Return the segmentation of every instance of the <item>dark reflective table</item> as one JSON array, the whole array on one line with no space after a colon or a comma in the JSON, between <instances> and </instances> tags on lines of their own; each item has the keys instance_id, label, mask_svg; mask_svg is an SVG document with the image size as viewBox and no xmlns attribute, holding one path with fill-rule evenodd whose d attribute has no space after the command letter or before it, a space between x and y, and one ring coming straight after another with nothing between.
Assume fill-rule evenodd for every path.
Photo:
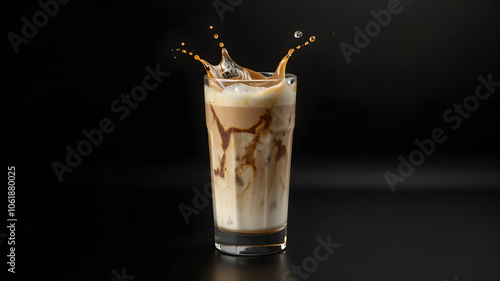
<instances>
[{"instance_id":1,"label":"dark reflective table","mask_svg":"<svg viewBox=\"0 0 500 281\"><path fill-rule=\"evenodd\" d=\"M74 184L55 186L52 192L65 199L51 202L37 200L37 192L25 200L43 212L26 212L19 231L19 269L18 280L172 280L404 280L500 280L500 193L497 189L460 191L400 190L394 193L382 188L378 191L359 190L330 190L304 186L293 186L290 196L288 246L284 252L262 257L239 257L223 254L215 250L213 243L213 223L211 203L190 215L188 224L178 208L181 203L193 207L193 187L164 189L130 185L95 185L84 183Z\"/></svg>"}]
</instances>

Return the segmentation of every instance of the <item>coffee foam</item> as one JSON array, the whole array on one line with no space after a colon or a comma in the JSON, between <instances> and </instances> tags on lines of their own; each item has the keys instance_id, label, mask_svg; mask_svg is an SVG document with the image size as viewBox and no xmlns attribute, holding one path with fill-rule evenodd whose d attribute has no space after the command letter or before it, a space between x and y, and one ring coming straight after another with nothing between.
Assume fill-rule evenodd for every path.
<instances>
[{"instance_id":1,"label":"coffee foam","mask_svg":"<svg viewBox=\"0 0 500 281\"><path fill-rule=\"evenodd\" d=\"M205 85L205 102L208 103L223 106L246 107L269 107L295 104L296 98L296 83L288 84L287 81L283 81L278 84L270 87L256 87L241 83L235 83L225 87L221 92L221 89Z\"/></svg>"}]
</instances>

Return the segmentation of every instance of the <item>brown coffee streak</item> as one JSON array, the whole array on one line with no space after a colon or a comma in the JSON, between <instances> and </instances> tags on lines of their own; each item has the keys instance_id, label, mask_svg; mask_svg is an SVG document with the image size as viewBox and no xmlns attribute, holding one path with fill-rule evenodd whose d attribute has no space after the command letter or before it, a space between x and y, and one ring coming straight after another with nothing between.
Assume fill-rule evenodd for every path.
<instances>
[{"instance_id":1,"label":"brown coffee streak","mask_svg":"<svg viewBox=\"0 0 500 281\"><path fill-rule=\"evenodd\" d=\"M221 160L221 167L216 169L214 169L214 174L218 176L221 176L223 179L225 175L224 171L226 170L224 168L225 164L225 160L226 156L225 153L224 153Z\"/></svg>"},{"instance_id":2,"label":"brown coffee streak","mask_svg":"<svg viewBox=\"0 0 500 281\"><path fill-rule=\"evenodd\" d=\"M254 178L256 175L256 169L257 171L255 164L255 155L254 157L255 150L260 141L260 135L258 134L257 133L248 146L245 153L242 158L243 162L243 163L240 167L248 165L252 167L254 174Z\"/></svg>"},{"instance_id":3,"label":"brown coffee streak","mask_svg":"<svg viewBox=\"0 0 500 281\"><path fill-rule=\"evenodd\" d=\"M287 146L283 145L282 140L276 139L274 140L274 144L277 148L276 155L276 162L278 162L280 158L281 158L286 155L286 147Z\"/></svg>"},{"instance_id":4,"label":"brown coffee streak","mask_svg":"<svg viewBox=\"0 0 500 281\"><path fill-rule=\"evenodd\" d=\"M225 177L225 156L226 150L229 145L230 139L232 133L249 133L255 135L246 150L242 158L243 164L238 168L240 169L244 166L248 165L252 167L255 176L257 171L255 163L255 158L254 156L255 150L260 141L260 137L262 133L267 132L273 133L269 128L272 122L272 117L270 109L266 109L266 112L259 116L259 121L251 127L244 129L234 127L230 127L229 129L225 130L216 113L211 103L210 108L215 121L216 121L218 130L222 141L221 145L223 149L224 153L221 160L221 166L214 170L214 174L223 178Z\"/></svg>"}]
</instances>

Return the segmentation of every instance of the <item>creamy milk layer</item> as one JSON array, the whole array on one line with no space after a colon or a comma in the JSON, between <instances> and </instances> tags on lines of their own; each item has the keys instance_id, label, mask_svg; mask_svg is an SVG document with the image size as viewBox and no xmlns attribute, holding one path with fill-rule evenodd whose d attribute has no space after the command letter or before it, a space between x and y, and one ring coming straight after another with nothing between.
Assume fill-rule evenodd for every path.
<instances>
[{"instance_id":1,"label":"creamy milk layer","mask_svg":"<svg viewBox=\"0 0 500 281\"><path fill-rule=\"evenodd\" d=\"M270 87L252 87L238 82L223 88L205 86L206 117L209 140L215 224L222 230L245 233L261 233L272 232L281 228L287 223L288 196L291 158L292 136L295 120L295 108L296 86L284 82Z\"/></svg>"},{"instance_id":2,"label":"creamy milk layer","mask_svg":"<svg viewBox=\"0 0 500 281\"><path fill-rule=\"evenodd\" d=\"M227 86L222 90L218 88L207 86L205 86L205 103L210 103L221 106L252 107L266 107L286 105L295 104L296 98L296 83L290 85L285 81L283 81L278 84L270 87L255 87L240 83L237 83Z\"/></svg>"}]
</instances>

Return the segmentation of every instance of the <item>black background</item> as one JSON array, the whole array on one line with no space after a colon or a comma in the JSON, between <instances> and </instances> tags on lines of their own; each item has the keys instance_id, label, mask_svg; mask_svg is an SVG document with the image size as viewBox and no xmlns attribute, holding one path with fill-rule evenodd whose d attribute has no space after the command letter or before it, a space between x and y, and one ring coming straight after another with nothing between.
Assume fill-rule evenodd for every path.
<instances>
[{"instance_id":1,"label":"black background","mask_svg":"<svg viewBox=\"0 0 500 281\"><path fill-rule=\"evenodd\" d=\"M343 42L353 45L354 27L364 28L371 19L370 10L387 9L387 1L244 1L224 13L222 22L212 1L70 1L15 53L7 35L11 32L21 35L22 16L31 20L40 7L35 1L8 1L3 4L4 99L7 110L4 148L8 166L16 165L17 187L17 272L14 279L111 280L110 270L125 267L141 280L193 280L191 262L198 264L195 271L203 275L202 267L211 268L213 254L210 206L186 225L176 206L192 201L192 188L202 189L210 180L206 128L204 118L203 83L204 68L188 55L170 52L185 41L187 49L216 64L220 59L219 40L224 43L235 62L258 71L273 71L287 50L315 35L318 40L293 54L286 70L298 76L297 110L291 183L289 258L296 265L313 251L316 236L345 235L334 261L327 261L338 276L318 271L310 280L377 280L441 280L458 276L459 280L498 280L500 273L493 265L500 261L498 204L500 183L499 166L499 87L455 130L443 118L443 113L474 93L480 75L500 82L500 1L400 1L403 8L379 34L348 63L338 45ZM423 235L439 235L430 247L411 247L412 253L426 250L422 260L448 252L430 266L421 265L403 246L400 250L414 259L398 267L341 271L349 266L401 261L389 250L360 247L374 239L378 245L409 245L400 229L415 226L413 222L402 223L414 211L432 222ZM392 193L384 177L384 171L397 172L399 154L405 157L416 148L413 140L429 138L434 128L443 128L448 138ZM95 129L103 118L111 118L116 128L59 183L51 165L55 161L65 164L66 146L74 148L85 138L80 131ZM170 75L121 121L110 109L111 102L141 83L148 66L157 66ZM394 237L357 236L349 222L361 219L349 210L360 210L366 223L361 231L394 233ZM354 253L371 256L373 260L348 259ZM459 250L463 244L479 242L486 244ZM441 230L442 223L456 224L456 229ZM385 208L398 217L385 221ZM1 238L2 262L5 258L6 240ZM292 34L300 29L305 35L297 40ZM449 248L438 248L449 240ZM220 34L220 40L213 39L214 32ZM448 258L465 255L454 262ZM416 239L422 233L411 231Z\"/></svg>"}]
</instances>

